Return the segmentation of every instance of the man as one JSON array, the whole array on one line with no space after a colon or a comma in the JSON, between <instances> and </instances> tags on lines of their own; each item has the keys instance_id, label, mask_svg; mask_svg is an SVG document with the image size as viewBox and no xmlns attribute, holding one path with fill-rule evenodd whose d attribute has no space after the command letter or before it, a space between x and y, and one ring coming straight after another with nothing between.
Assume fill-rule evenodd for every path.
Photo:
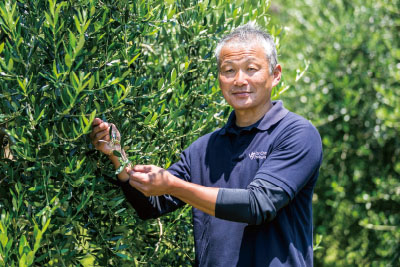
<instances>
[{"instance_id":1,"label":"man","mask_svg":"<svg viewBox=\"0 0 400 267\"><path fill-rule=\"evenodd\" d=\"M223 128L201 137L188 147L181 155L181 160L173 165L167 170L151 165L138 165L127 169L119 175L124 193L141 218L154 218L183 206L186 203L193 206L193 218L196 256L196 266L311 266L313 262L312 239L312 196L322 158L322 150L320 137L317 131L307 120L285 109L281 101L271 102L271 89L279 83L281 76L281 67L277 62L276 50L272 37L254 26L248 24L238 28L221 40L216 49L216 55L219 72L219 83L224 97L234 110ZM93 124L92 141L96 148L109 156L115 167L119 168L119 162L105 142L109 140L109 124L96 118Z\"/></svg>"}]
</instances>

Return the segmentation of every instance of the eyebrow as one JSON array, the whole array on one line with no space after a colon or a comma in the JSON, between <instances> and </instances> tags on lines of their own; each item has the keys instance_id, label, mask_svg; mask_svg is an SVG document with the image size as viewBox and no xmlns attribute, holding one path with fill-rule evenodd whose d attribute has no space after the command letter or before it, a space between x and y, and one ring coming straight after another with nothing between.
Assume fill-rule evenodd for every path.
<instances>
[{"instance_id":1,"label":"eyebrow","mask_svg":"<svg viewBox=\"0 0 400 267\"><path fill-rule=\"evenodd\" d=\"M232 64L236 62L233 60L227 60L225 62L224 60L221 64L221 65L228 64ZM251 62L249 61L253 61L259 58L254 57L251 57L247 59L246 58L245 63Z\"/></svg>"}]
</instances>

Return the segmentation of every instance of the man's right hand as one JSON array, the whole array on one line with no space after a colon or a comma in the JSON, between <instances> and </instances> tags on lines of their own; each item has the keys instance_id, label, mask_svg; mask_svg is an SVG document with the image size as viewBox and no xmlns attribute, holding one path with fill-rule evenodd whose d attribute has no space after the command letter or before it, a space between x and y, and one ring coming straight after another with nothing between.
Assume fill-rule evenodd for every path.
<instances>
[{"instance_id":1,"label":"man's right hand","mask_svg":"<svg viewBox=\"0 0 400 267\"><path fill-rule=\"evenodd\" d=\"M109 143L111 139L109 135L110 127L112 125L117 134L117 138L118 142L120 140L120 136L119 132L115 126L114 124L108 123L98 118L95 118L92 124L92 131L90 134L91 141L94 146L95 146L96 150L98 150L107 155L112 155L113 150Z\"/></svg>"},{"instance_id":2,"label":"man's right hand","mask_svg":"<svg viewBox=\"0 0 400 267\"><path fill-rule=\"evenodd\" d=\"M121 144L114 144L113 148L109 143L111 139L109 134L111 125L116 134L116 139L120 142L120 134L118 130L114 124L108 123L98 118L95 118L92 124L92 131L90 134L91 141L95 148L105 154L108 155L113 164L116 169L119 169L120 163L117 157L113 155L113 151L117 147ZM119 180L125 182L129 180L129 176L127 172L131 170L130 164L118 175ZM120 153L125 153L119 146Z\"/></svg>"}]
</instances>

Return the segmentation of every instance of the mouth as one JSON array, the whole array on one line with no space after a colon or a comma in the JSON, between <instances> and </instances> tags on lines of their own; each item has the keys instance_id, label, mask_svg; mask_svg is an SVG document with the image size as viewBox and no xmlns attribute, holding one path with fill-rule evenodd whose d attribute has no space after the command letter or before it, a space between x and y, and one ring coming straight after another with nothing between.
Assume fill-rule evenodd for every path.
<instances>
[{"instance_id":1,"label":"mouth","mask_svg":"<svg viewBox=\"0 0 400 267\"><path fill-rule=\"evenodd\" d=\"M245 91L242 91L238 92L233 92L232 94L239 97L244 97L249 96L251 92Z\"/></svg>"}]
</instances>

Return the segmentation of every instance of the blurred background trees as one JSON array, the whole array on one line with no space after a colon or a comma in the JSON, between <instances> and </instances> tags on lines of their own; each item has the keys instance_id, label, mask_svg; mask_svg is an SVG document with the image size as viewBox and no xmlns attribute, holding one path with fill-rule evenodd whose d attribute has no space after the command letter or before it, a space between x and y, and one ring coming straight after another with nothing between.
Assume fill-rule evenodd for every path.
<instances>
[{"instance_id":1,"label":"blurred background trees","mask_svg":"<svg viewBox=\"0 0 400 267\"><path fill-rule=\"evenodd\" d=\"M314 198L314 218L316 241L322 240L315 252L316 266L398 266L400 262L400 143L399 139L400 115L400 36L400 0L273 1L271 5L258 1L128 1L103 1L7 0L0 3L0 178L0 266L28 265L83 266L144 266L187 266L193 263L193 247L190 206L157 220L141 221L125 201L119 188L113 184L114 172L105 158L94 151L87 138L92 119L97 116L115 123L123 136L122 142L134 162L151 163L166 167L178 159L179 153L199 136L223 125L229 110L219 91L216 78L217 72L213 51L218 38L236 26L254 20L274 34L285 78L275 92L289 109L311 120L323 136L324 160Z\"/></svg>"},{"instance_id":2,"label":"blurred background trees","mask_svg":"<svg viewBox=\"0 0 400 267\"><path fill-rule=\"evenodd\" d=\"M327 266L400 266L400 141L400 1L379 0L375 1L344 1L303 0L305 1L283 1L275 4L271 14L274 23L282 25L285 29L284 37L281 41L281 63L289 73L302 64L309 67L303 77L296 81L295 75L287 77L291 87L282 97L289 108L311 120L317 127L322 137L324 149L324 159L314 198L314 215L315 233L323 236L322 248L315 252L316 265Z\"/></svg>"}]
</instances>

